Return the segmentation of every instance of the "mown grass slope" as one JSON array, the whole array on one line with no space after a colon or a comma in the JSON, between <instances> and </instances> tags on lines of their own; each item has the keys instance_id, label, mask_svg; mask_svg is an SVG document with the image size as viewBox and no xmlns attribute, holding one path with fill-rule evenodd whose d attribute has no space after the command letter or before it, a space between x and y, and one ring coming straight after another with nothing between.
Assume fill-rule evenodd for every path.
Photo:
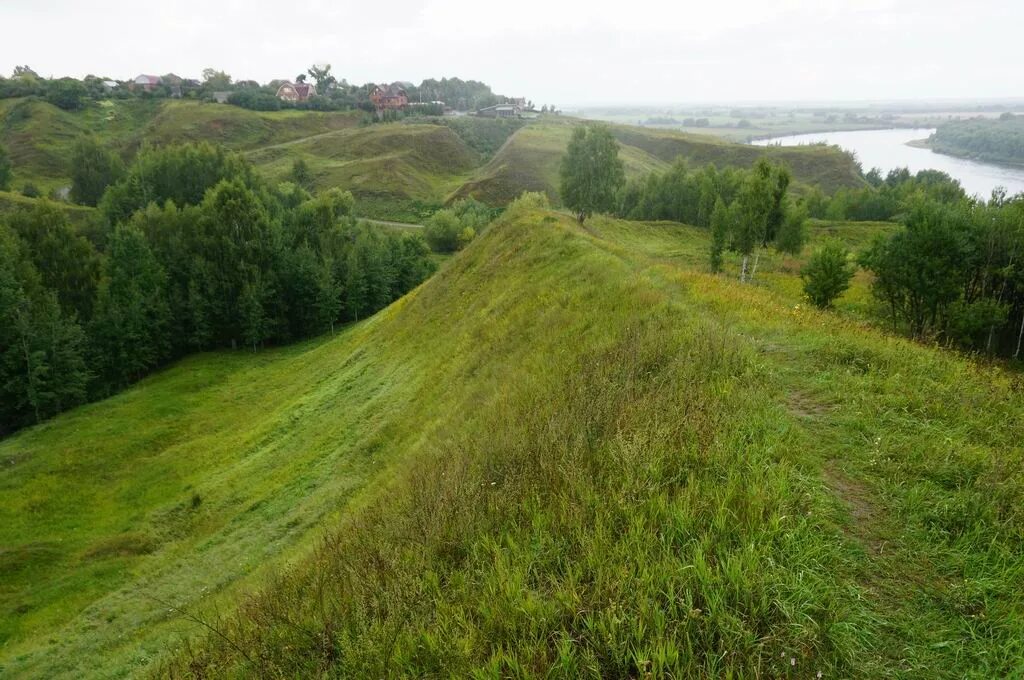
<instances>
[{"instance_id":1,"label":"mown grass slope","mask_svg":"<svg viewBox=\"0 0 1024 680\"><path fill-rule=\"evenodd\" d=\"M0 669L17 677L123 676L149 668L165 676L467 675L816 677L998 677L1024 672L1021 427L1024 405L1019 376L882 333L853 314L809 311L783 280L793 264L768 257L761 270L764 285L740 285L733 276L708 274L701 258L705 234L688 226L597 219L583 228L564 215L513 208L430 281L385 311L331 339L262 354L224 353L193 358L113 399L80 409L0 444L1 631ZM258 582L262 591L235 608L235 593ZM886 225L856 228L854 242ZM179 608L216 628L211 635Z\"/></svg>"},{"instance_id":2,"label":"mown grass slope","mask_svg":"<svg viewBox=\"0 0 1024 680\"><path fill-rule=\"evenodd\" d=\"M719 167L750 167L762 154L783 162L790 167L797 182L808 185L820 185L827 193L841 187L859 186L863 184L853 159L835 149L822 147L758 147L726 141L715 137L628 126L612 125L612 130L621 145L620 154L626 166L627 176L634 177L655 170L663 170L682 157L695 167L714 162ZM544 191L552 201L558 201L558 174L560 162L574 126L585 123L579 120L548 117L515 133L490 161L480 169L458 191L459 196L471 196L493 204L505 204L524 191Z\"/></svg>"}]
</instances>

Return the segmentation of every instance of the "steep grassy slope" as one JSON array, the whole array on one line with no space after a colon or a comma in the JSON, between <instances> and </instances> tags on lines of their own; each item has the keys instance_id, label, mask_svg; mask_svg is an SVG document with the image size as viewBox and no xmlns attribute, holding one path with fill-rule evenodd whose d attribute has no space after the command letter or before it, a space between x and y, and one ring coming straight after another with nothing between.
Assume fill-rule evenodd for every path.
<instances>
[{"instance_id":1,"label":"steep grassy slope","mask_svg":"<svg viewBox=\"0 0 1024 680\"><path fill-rule=\"evenodd\" d=\"M480 163L480 156L447 126L431 124L382 124L335 132L261 148L249 153L248 157L264 175L275 181L286 179L296 158L305 159L314 176L315 186L322 188L338 186L352 191L358 197L361 210L370 209L369 215L377 217L403 217L372 210L378 203L402 206L417 202L435 209L444 203L449 194L466 179L470 171Z\"/></svg>"},{"instance_id":2,"label":"steep grassy slope","mask_svg":"<svg viewBox=\"0 0 1024 680\"><path fill-rule=\"evenodd\" d=\"M112 399L82 409L0 443L0 676L40 677L125 676L143 667L183 629L164 602L187 607L217 594L321 530L401 448L404 437L417 437L420 424L403 418L430 362L429 355L411 356L406 341L384 346L372 340L398 307L335 338L257 355L223 353L192 358Z\"/></svg>"},{"instance_id":3,"label":"steep grassy slope","mask_svg":"<svg viewBox=\"0 0 1024 680\"><path fill-rule=\"evenodd\" d=\"M241 150L298 139L358 125L362 115L358 112L323 113L290 111L274 112L255 112L232 106L178 100L112 100L91 104L82 111L69 113L36 98L0 100L0 142L10 149L15 171L15 188L20 189L24 182L31 181L46 189L67 185L69 181L69 161L74 141L82 135L90 132L128 158L145 142L156 145L192 141L205 141L222 144L232 149Z\"/></svg>"},{"instance_id":4,"label":"steep grassy slope","mask_svg":"<svg viewBox=\"0 0 1024 680\"><path fill-rule=\"evenodd\" d=\"M183 655L193 673L444 674L594 676L726 674L807 677L993 676L1020 673L1022 620L1020 427L1024 408L1017 377L873 331L835 315L794 308L794 299L664 260L673 236L633 236L630 224L607 222L586 233L559 216L512 214L410 300L394 319L394 329L436 339L440 375L409 415L427 424L387 493L350 517L309 563L287 574L237 615L214 621L224 636ZM674 233L678 252L692 247L685 228Z\"/></svg>"},{"instance_id":5,"label":"steep grassy slope","mask_svg":"<svg viewBox=\"0 0 1024 680\"><path fill-rule=\"evenodd\" d=\"M820 184L828 193L840 187L858 186L863 183L851 158L833 149L809 147L765 148L733 143L712 137L626 126L613 126L613 132L621 144L620 154L626 164L627 176L634 176L654 170L662 170L682 156L696 166L713 163L721 167L730 166L749 167L764 153L791 166L796 181L808 184ZM553 201L558 199L558 167L573 128L583 121L547 118L516 133L502 149L459 190L459 196L471 196L493 204L504 204L524 191L544 191Z\"/></svg>"},{"instance_id":6,"label":"steep grassy slope","mask_svg":"<svg viewBox=\"0 0 1024 680\"><path fill-rule=\"evenodd\" d=\"M806 310L786 285L742 286L732 277L706 275L700 254L703 233L686 226L597 220L584 230L563 215L513 209L420 289L370 320L327 340L275 352L199 356L107 402L91 405L0 444L1 669L17 677L121 676L139 671L184 637L205 632L182 608L219 632L178 652L162 674L211 676L412 675L694 676L837 677L995 677L1024 672L1021 422L1024 406L1018 376L882 334L855 318ZM238 586L249 587L284 556L293 563L238 609L231 604ZM787 261L768 260L764 278L786 276ZM307 558L297 558L323 529L329 534Z\"/></svg>"}]
</instances>

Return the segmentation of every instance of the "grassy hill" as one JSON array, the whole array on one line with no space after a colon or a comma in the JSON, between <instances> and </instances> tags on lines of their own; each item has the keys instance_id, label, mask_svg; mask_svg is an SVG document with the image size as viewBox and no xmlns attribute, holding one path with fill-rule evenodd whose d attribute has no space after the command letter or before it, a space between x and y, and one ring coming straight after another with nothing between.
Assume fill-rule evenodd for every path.
<instances>
[{"instance_id":1,"label":"grassy hill","mask_svg":"<svg viewBox=\"0 0 1024 680\"><path fill-rule=\"evenodd\" d=\"M45 192L70 185L68 162L75 139L89 131L129 159L144 141L154 145L191 141L209 141L248 154L261 172L274 181L285 178L294 160L304 158L314 172L318 186L338 186L357 193L365 216L418 221L456 197L472 196L495 205L504 205L525 190L543 191L557 201L558 165L577 119L552 117L529 123L466 118L362 126L363 112L255 112L228 105L169 100L115 100L92 105L80 112L68 113L37 99L0 100L0 142L8 147L15 165L14 189L19 190L29 181ZM676 158L685 157L695 165L711 163L749 167L763 152L789 163L798 182L821 185L826 191L862 184L852 160L831 148L756 148L711 137L615 125L629 176L667 168Z\"/></svg>"},{"instance_id":2,"label":"grassy hill","mask_svg":"<svg viewBox=\"0 0 1024 680\"><path fill-rule=\"evenodd\" d=\"M663 170L679 158L686 158L694 167L713 162L720 167L730 166L749 167L763 154L788 163L798 183L819 184L829 193L840 187L861 186L863 182L852 159L834 149L810 147L765 148L733 143L713 137L645 128L615 125L611 128L621 145L620 154L626 165L627 176L634 177L655 170ZM553 201L558 199L558 168L573 127L584 122L573 119L547 118L515 133L506 145L457 192L461 196L472 196L489 203L504 204L524 191L544 191Z\"/></svg>"},{"instance_id":3,"label":"grassy hill","mask_svg":"<svg viewBox=\"0 0 1024 680\"><path fill-rule=\"evenodd\" d=\"M363 115L359 112L322 113L293 111L255 112L232 106L177 100L110 100L91 105L79 112L66 112L44 101L29 99L0 99L0 141L11 153L15 174L14 188L19 189L26 182L33 182L45 190L69 184L69 160L75 140L88 131L129 158L143 142L156 145L192 141L205 141L222 144L234 150L244 150L357 126Z\"/></svg>"},{"instance_id":4,"label":"grassy hill","mask_svg":"<svg viewBox=\"0 0 1024 680\"><path fill-rule=\"evenodd\" d=\"M417 206L436 211L480 162L480 154L471 148L449 126L430 124L390 124L368 126L334 132L260 148L247 154L263 175L277 181L286 179L294 161L300 157L307 162L318 188L342 187L352 191L357 196L360 209L369 216L417 220Z\"/></svg>"},{"instance_id":5,"label":"grassy hill","mask_svg":"<svg viewBox=\"0 0 1024 680\"><path fill-rule=\"evenodd\" d=\"M514 208L420 288L372 319L315 342L266 353L220 353L194 357L112 399L79 409L0 443L0 672L17 677L121 677L146 670L208 676L550 675L796 677L998 677L1024 672L1021 437L1024 406L1019 376L881 333L857 317L867 300L865 279L858 280L839 313L818 313L801 305L792 258L766 258L755 286L705 272L706 232L682 225L595 220L582 229L565 215ZM861 242L886 225L820 225L815 229ZM217 628L213 636L181 610Z\"/></svg>"}]
</instances>

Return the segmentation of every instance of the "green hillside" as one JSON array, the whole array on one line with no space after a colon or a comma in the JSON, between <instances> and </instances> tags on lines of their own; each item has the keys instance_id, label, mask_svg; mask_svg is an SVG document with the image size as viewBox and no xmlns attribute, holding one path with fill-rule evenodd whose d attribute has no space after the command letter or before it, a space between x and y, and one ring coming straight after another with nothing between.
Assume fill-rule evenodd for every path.
<instances>
[{"instance_id":1,"label":"green hillside","mask_svg":"<svg viewBox=\"0 0 1024 680\"><path fill-rule=\"evenodd\" d=\"M808 310L799 299L795 258L768 257L754 286L705 272L706 231L680 225L595 219L583 229L564 215L515 207L421 287L376 316L331 337L281 350L195 356L109 400L78 409L0 443L0 673L18 677L122 677L153 668L177 676L607 676L920 677L1013 676L1023 669L1022 495L1020 422L1024 411L1018 376L879 332L857 317L867 303L867 281L859 278L835 314ZM814 230L859 244L890 225L821 225ZM239 609L239 594L263 586Z\"/></svg>"},{"instance_id":2,"label":"green hillside","mask_svg":"<svg viewBox=\"0 0 1024 680\"><path fill-rule=\"evenodd\" d=\"M31 181L45 193L70 185L70 160L74 141L88 131L129 159L143 143L158 145L205 140L245 153L270 180L286 179L292 163L300 158L308 162L319 188L335 186L354 191L366 216L414 221L423 219L453 198L471 196L495 205L504 205L525 190L543 191L557 201L558 167L573 126L583 121L555 116L524 123L463 117L430 121L364 125L362 111L324 113L296 111L258 112L227 105L175 100L114 100L91 105L81 112L68 113L38 99L0 99L0 143L9 149L14 165L14 191ZM665 169L678 157L687 158L694 166L710 163L748 167L764 152L789 164L800 184L820 184L825 191L863 185L852 160L834 149L814 148L762 149L710 137L625 126L614 126L629 176Z\"/></svg>"},{"instance_id":3,"label":"green hillside","mask_svg":"<svg viewBox=\"0 0 1024 680\"><path fill-rule=\"evenodd\" d=\"M70 181L68 165L74 141L88 131L127 157L134 153L143 142L155 145L193 141L206 141L221 144L236 151L278 143L356 126L361 119L361 112L340 112L325 113L292 111L257 112L226 105L173 100L110 100L91 105L79 112L67 112L41 100L29 99L0 99L0 142L10 150L15 172L14 187L19 188L28 180L46 189L67 185Z\"/></svg>"},{"instance_id":4,"label":"green hillside","mask_svg":"<svg viewBox=\"0 0 1024 680\"><path fill-rule=\"evenodd\" d=\"M628 177L666 168L678 158L684 158L695 167L711 163L720 166L750 167L763 153L790 165L796 181L809 185L819 184L827 193L841 187L855 187L864 185L853 160L835 149L808 147L764 148L729 142L714 137L618 125L612 128L621 146L620 154L625 164ZM560 162L574 126L583 123L577 120L547 118L517 132L502 149L459 190L458 196L469 196L494 204L504 204L524 191L544 191L553 201L558 199L558 171Z\"/></svg>"},{"instance_id":5,"label":"green hillside","mask_svg":"<svg viewBox=\"0 0 1024 680\"><path fill-rule=\"evenodd\" d=\"M480 154L471 148L448 126L430 124L390 124L360 127L260 148L249 153L248 157L265 176L278 181L287 179L294 161L300 158L306 161L314 177L316 188L343 187L357 195L362 210L370 209L371 216L417 219L417 214L408 215L412 203L438 208L480 162ZM386 212L389 205L399 213Z\"/></svg>"}]
</instances>

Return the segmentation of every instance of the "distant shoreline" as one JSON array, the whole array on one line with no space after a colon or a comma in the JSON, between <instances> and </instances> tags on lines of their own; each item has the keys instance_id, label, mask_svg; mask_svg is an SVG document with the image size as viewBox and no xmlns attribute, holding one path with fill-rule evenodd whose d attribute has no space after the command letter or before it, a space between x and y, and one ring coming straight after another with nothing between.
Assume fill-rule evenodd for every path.
<instances>
[{"instance_id":1,"label":"distant shoreline","mask_svg":"<svg viewBox=\"0 0 1024 680\"><path fill-rule=\"evenodd\" d=\"M959 152L945 148L936 148L931 144L929 139L907 141L906 145L911 147L930 150L935 153L970 161L1014 169L1024 168L1024 162L1017 162L987 158L986 157L964 152Z\"/></svg>"}]
</instances>

